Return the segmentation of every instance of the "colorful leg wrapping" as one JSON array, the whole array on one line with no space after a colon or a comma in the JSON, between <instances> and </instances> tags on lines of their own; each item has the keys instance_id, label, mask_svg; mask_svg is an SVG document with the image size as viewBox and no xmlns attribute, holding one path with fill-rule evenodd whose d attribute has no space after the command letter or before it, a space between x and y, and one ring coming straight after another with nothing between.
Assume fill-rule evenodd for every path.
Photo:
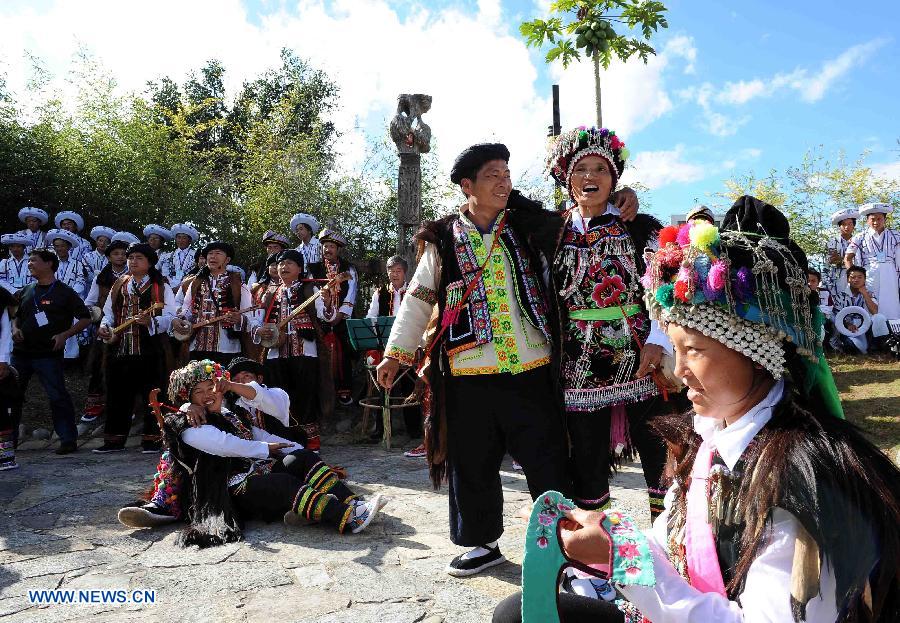
<instances>
[{"instance_id":1,"label":"colorful leg wrapping","mask_svg":"<svg viewBox=\"0 0 900 623\"><path fill-rule=\"evenodd\" d=\"M353 511L353 506L341 502L332 494L320 492L308 485L304 485L298 490L291 508L297 514L311 521L331 523L337 527L338 531L342 533Z\"/></svg>"},{"instance_id":2,"label":"colorful leg wrapping","mask_svg":"<svg viewBox=\"0 0 900 623\"><path fill-rule=\"evenodd\" d=\"M320 461L314 465L307 474L306 479L306 484L317 491L323 493L328 493L334 496L339 500L346 504L359 498L341 481L338 473L324 462Z\"/></svg>"},{"instance_id":3,"label":"colorful leg wrapping","mask_svg":"<svg viewBox=\"0 0 900 623\"><path fill-rule=\"evenodd\" d=\"M596 499L591 499L573 498L578 507L587 510L605 510L609 509L611 504L610 494L607 490L605 494Z\"/></svg>"},{"instance_id":4,"label":"colorful leg wrapping","mask_svg":"<svg viewBox=\"0 0 900 623\"><path fill-rule=\"evenodd\" d=\"M667 489L658 489L648 488L648 492L651 518L651 522L655 520L664 510L664 497L666 493Z\"/></svg>"},{"instance_id":5,"label":"colorful leg wrapping","mask_svg":"<svg viewBox=\"0 0 900 623\"><path fill-rule=\"evenodd\" d=\"M180 497L181 483L181 477L173 468L173 462L168 451L164 451L161 455L154 478L154 490L149 501L164 509L171 515L177 518L181 517Z\"/></svg>"},{"instance_id":6,"label":"colorful leg wrapping","mask_svg":"<svg viewBox=\"0 0 900 623\"><path fill-rule=\"evenodd\" d=\"M15 464L15 449L13 436L14 432L11 428L10 430L0 431L0 467Z\"/></svg>"}]
</instances>

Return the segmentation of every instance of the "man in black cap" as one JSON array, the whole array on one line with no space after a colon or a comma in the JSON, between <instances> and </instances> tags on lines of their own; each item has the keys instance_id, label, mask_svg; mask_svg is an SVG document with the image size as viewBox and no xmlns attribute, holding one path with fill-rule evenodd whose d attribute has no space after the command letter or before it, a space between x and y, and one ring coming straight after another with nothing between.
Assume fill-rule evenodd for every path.
<instances>
[{"instance_id":1,"label":"man in black cap","mask_svg":"<svg viewBox=\"0 0 900 623\"><path fill-rule=\"evenodd\" d=\"M241 338L250 318L249 312L239 313L251 306L250 290L243 283L239 273L226 270L235 255L234 247L225 241L212 241L203 248L201 254L206 263L187 288L178 316L173 322L173 329L180 334L191 333L191 325L204 321L219 319L193 331L189 348L189 358L193 360L211 359L226 366L233 357L240 353L242 348Z\"/></svg>"},{"instance_id":2,"label":"man in black cap","mask_svg":"<svg viewBox=\"0 0 900 623\"><path fill-rule=\"evenodd\" d=\"M503 144L480 144L469 148L458 157L451 172L451 182L459 185L467 200L456 214L425 224L416 237L422 257L400 307L377 377L380 384L390 388L400 365L413 365L416 350L438 305L437 334L433 340L427 377L433 394L426 424L426 451L435 487L446 477L449 481L451 541L473 549L453 559L446 571L456 577L472 575L505 561L496 543L503 531L503 497L498 469L507 449L524 468L532 497L549 490L569 491L566 439L551 357L553 323L542 274L546 260L539 249L547 247L550 228L541 229L545 213L541 206L513 190L508 166L509 152Z\"/></svg>"},{"instance_id":3,"label":"man in black cap","mask_svg":"<svg viewBox=\"0 0 900 623\"><path fill-rule=\"evenodd\" d=\"M130 243L118 238L107 245L104 254L108 261L93 279L88 295L85 299L85 305L90 309L100 308L102 317L102 310L105 305L109 292L116 281L128 272L126 251ZM91 350L88 357L87 366L91 373L88 388L84 413L81 418L82 423L93 423L105 410L105 401L103 381L103 354L105 347L102 341L95 339L90 346ZM100 319L92 315L95 323L99 324Z\"/></svg>"},{"instance_id":4,"label":"man in black cap","mask_svg":"<svg viewBox=\"0 0 900 623\"><path fill-rule=\"evenodd\" d=\"M128 273L120 276L111 287L103 307L103 316L97 336L108 343L106 364L107 396L107 416L104 428L104 445L92 451L100 454L124 451L136 397L143 413L143 434L141 448L142 453L158 453L161 447L160 436L156 420L147 407L150 391L164 386L167 372L165 365L168 343L166 334L176 311L173 294L162 275L155 267L158 260L156 251L147 243L132 243L126 251Z\"/></svg>"},{"instance_id":5,"label":"man in black cap","mask_svg":"<svg viewBox=\"0 0 900 623\"><path fill-rule=\"evenodd\" d=\"M275 339L274 328L292 314L297 314L284 327L279 329L279 338L272 347L265 348L265 369L270 383L285 390L290 397L292 411L308 439L303 445L317 451L320 445L319 363L317 342L321 331L321 322L325 317L325 302L321 296L301 312L297 312L298 307L314 293L315 289L310 283L301 281L304 270L305 256L299 251L289 248L278 255L279 286L266 292L254 317L251 335L255 344Z\"/></svg>"}]
</instances>

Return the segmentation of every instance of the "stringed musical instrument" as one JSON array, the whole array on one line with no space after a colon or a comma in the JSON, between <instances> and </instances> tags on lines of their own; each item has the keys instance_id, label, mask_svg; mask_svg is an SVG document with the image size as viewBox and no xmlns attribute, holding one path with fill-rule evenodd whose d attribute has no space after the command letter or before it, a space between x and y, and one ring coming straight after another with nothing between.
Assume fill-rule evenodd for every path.
<instances>
[{"instance_id":1,"label":"stringed musical instrument","mask_svg":"<svg viewBox=\"0 0 900 623\"><path fill-rule=\"evenodd\" d=\"M110 329L110 337L100 339L105 343L110 344L117 342L120 337L120 333L128 328L135 323L143 319L164 308L164 304L160 302L156 302L129 319Z\"/></svg>"},{"instance_id":2,"label":"stringed musical instrument","mask_svg":"<svg viewBox=\"0 0 900 623\"><path fill-rule=\"evenodd\" d=\"M327 291L332 291L335 287L339 288L340 284L351 279L352 275L346 271L336 275L335 277L327 281L325 285L312 295L302 302L284 318L276 323L263 323L259 330L267 329L272 331L271 336L266 338L261 338L260 343L265 348L279 347L283 345L287 337L284 331L288 324L303 312L306 308Z\"/></svg>"},{"instance_id":3,"label":"stringed musical instrument","mask_svg":"<svg viewBox=\"0 0 900 623\"><path fill-rule=\"evenodd\" d=\"M172 324L172 334L178 340L183 342L189 340L197 329L219 322L227 317L230 311L223 314L191 324L184 320L176 319ZM253 305L248 307L236 310L231 310L241 314L257 309L260 305Z\"/></svg>"}]
</instances>

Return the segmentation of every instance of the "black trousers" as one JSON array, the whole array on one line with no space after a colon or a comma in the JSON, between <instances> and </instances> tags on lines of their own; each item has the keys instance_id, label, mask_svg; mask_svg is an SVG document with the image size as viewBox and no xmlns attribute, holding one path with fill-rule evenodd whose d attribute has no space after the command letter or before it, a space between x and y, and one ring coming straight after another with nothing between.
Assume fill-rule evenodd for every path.
<instances>
[{"instance_id":1,"label":"black trousers","mask_svg":"<svg viewBox=\"0 0 900 623\"><path fill-rule=\"evenodd\" d=\"M507 450L522 465L532 499L550 489L570 495L570 487L566 471L567 453L562 416L555 395L548 365L515 375L509 373L450 377L446 387L450 521L451 541L458 545L473 547L497 540L503 532L503 499L499 469Z\"/></svg>"},{"instance_id":2,"label":"black trousers","mask_svg":"<svg viewBox=\"0 0 900 623\"><path fill-rule=\"evenodd\" d=\"M319 422L321 413L319 399L319 363L316 357L299 356L271 359L267 359L265 365L265 377L267 385L280 388L288 393L290 400L290 411L300 424L311 424Z\"/></svg>"},{"instance_id":3,"label":"black trousers","mask_svg":"<svg viewBox=\"0 0 900 623\"><path fill-rule=\"evenodd\" d=\"M611 408L604 408L594 413L567 413L567 422L571 444L571 455L575 498L580 506L591 509L600 508L608 504L609 497ZM660 396L626 406L630 440L639 453L651 504L651 511L654 515L661 511L661 507L657 507L664 493L661 483L666 461L667 451L665 443L649 426L649 420L668 407Z\"/></svg>"},{"instance_id":4,"label":"black trousers","mask_svg":"<svg viewBox=\"0 0 900 623\"><path fill-rule=\"evenodd\" d=\"M115 356L109 352L107 359L106 379L107 383L106 418L104 434L106 440L115 443L125 443L131 424L131 418L137 398L139 406L139 412L143 417L143 434L145 440L157 439L160 434L158 424L148 405L150 391L157 388L165 392L166 382L162 350L157 348L144 348L143 354L138 356Z\"/></svg>"},{"instance_id":5,"label":"black trousers","mask_svg":"<svg viewBox=\"0 0 900 623\"><path fill-rule=\"evenodd\" d=\"M339 369L340 373L335 377L334 382L336 393L340 395L342 394L349 395L352 389L352 363L357 351L353 350L350 343L348 330L345 321L340 321L333 329L337 337L340 341L342 354L341 361L337 362L335 367Z\"/></svg>"},{"instance_id":6,"label":"black trousers","mask_svg":"<svg viewBox=\"0 0 900 623\"><path fill-rule=\"evenodd\" d=\"M240 493L233 495L233 499L242 517L260 519L264 521L280 520L287 511L296 511L295 505L299 492L303 487L310 486L310 472L319 464L326 467L317 453L305 449L295 451L277 461L270 474L250 476ZM338 523L346 511L349 498L354 495L343 482L335 482L327 492L334 496L329 502L321 519L330 523Z\"/></svg>"},{"instance_id":7,"label":"black trousers","mask_svg":"<svg viewBox=\"0 0 900 623\"><path fill-rule=\"evenodd\" d=\"M613 604L602 600L594 599L566 593L561 593L558 600L558 611L561 623L624 623L624 614ZM493 612L492 623L522 623L521 607L522 592L516 592L499 603Z\"/></svg>"}]
</instances>

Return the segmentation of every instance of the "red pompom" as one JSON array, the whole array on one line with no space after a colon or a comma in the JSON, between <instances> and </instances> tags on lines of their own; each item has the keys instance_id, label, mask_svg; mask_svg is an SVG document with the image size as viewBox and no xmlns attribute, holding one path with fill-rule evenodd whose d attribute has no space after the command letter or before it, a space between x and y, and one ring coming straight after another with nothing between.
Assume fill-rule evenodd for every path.
<instances>
[{"instance_id":1,"label":"red pompom","mask_svg":"<svg viewBox=\"0 0 900 623\"><path fill-rule=\"evenodd\" d=\"M678 227L674 226L668 226L659 231L658 242L661 248L670 243L676 243L678 232Z\"/></svg>"},{"instance_id":2,"label":"red pompom","mask_svg":"<svg viewBox=\"0 0 900 623\"><path fill-rule=\"evenodd\" d=\"M679 300L685 303L690 303L690 298L688 292L689 288L687 282L679 280L675 282L674 287L674 296Z\"/></svg>"}]
</instances>

